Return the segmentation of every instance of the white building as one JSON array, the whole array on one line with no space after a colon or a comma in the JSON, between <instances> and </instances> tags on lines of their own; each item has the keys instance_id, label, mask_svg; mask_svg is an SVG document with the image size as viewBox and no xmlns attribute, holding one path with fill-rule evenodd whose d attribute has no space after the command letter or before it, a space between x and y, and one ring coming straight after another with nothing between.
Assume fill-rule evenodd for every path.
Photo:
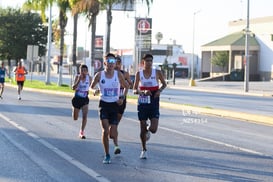
<instances>
[{"instance_id":1,"label":"white building","mask_svg":"<svg viewBox=\"0 0 273 182\"><path fill-rule=\"evenodd\" d=\"M201 47L202 57L202 64L201 69L202 77L213 77L220 74L229 74L235 69L240 68L243 72L244 70L245 40L245 36L246 20L239 20L235 21L229 22L229 32L230 34L224 37L206 44ZM266 17L251 19L249 22L249 28L250 32L249 41L249 49L250 57L249 61L250 67L250 80L272 80L273 76L273 16ZM224 72L211 63L211 59L217 51L229 51L229 62Z\"/></svg>"},{"instance_id":2,"label":"white building","mask_svg":"<svg viewBox=\"0 0 273 182\"><path fill-rule=\"evenodd\" d=\"M251 19L249 23L250 24L249 28L252 33L255 34L255 37L258 42L260 46L259 59L259 68L258 68L260 75L260 79L263 80L268 80L273 79L273 16L268 16L270 17L263 17L259 18ZM245 29L246 25L246 20L239 20L235 21L229 22L229 32L231 33Z\"/></svg>"}]
</instances>

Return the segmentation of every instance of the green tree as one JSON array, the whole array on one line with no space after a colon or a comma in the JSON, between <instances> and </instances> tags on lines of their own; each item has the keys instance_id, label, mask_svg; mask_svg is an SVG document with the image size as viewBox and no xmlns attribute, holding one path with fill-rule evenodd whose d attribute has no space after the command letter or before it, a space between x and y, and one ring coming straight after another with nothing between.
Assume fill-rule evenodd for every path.
<instances>
[{"instance_id":1,"label":"green tree","mask_svg":"<svg viewBox=\"0 0 273 182\"><path fill-rule=\"evenodd\" d=\"M18 60L22 58L26 58L27 50L27 45L39 45L39 56L44 56L46 51L47 35L47 27L43 25L42 20L40 15L36 13L26 12L16 9L6 8L8 9L0 9L0 25L1 23L0 30L0 58L8 60L8 65L11 66L11 59Z\"/></svg>"},{"instance_id":2,"label":"green tree","mask_svg":"<svg viewBox=\"0 0 273 182\"><path fill-rule=\"evenodd\" d=\"M212 58L212 64L218 66L222 68L223 74L224 72L224 70L226 66L227 65L229 60L229 56L227 51L218 51L220 52L216 52L214 56ZM223 76L223 81L224 79L224 74Z\"/></svg>"},{"instance_id":3,"label":"green tree","mask_svg":"<svg viewBox=\"0 0 273 182\"><path fill-rule=\"evenodd\" d=\"M58 20L54 20L53 22L52 20L52 34L51 41L53 42L57 42L55 43L60 42L61 32L59 28L59 22Z\"/></svg>"},{"instance_id":4,"label":"green tree","mask_svg":"<svg viewBox=\"0 0 273 182\"><path fill-rule=\"evenodd\" d=\"M45 12L47 8L55 2L56 2L59 9L59 17L60 35L60 55L59 70L59 74L58 85L61 86L62 84L62 68L63 64L64 48L64 40L65 26L66 28L68 17L67 19L66 13L70 8L69 0L27 0L27 1L24 5L25 8L27 8L36 10L40 10L42 15L44 18L45 20Z\"/></svg>"}]
</instances>

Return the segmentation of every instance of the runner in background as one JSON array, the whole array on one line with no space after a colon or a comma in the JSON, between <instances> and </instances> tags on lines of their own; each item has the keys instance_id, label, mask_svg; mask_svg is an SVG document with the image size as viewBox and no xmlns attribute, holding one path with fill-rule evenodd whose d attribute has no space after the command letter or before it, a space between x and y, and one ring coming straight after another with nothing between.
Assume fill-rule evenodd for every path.
<instances>
[{"instance_id":1,"label":"runner in background","mask_svg":"<svg viewBox=\"0 0 273 182\"><path fill-rule=\"evenodd\" d=\"M23 89L24 83L26 78L25 75L29 73L27 72L26 68L22 65L22 61L20 59L17 64L19 65L14 69L15 76L16 82L17 80L17 85L18 99L21 100L21 93Z\"/></svg>"},{"instance_id":2,"label":"runner in background","mask_svg":"<svg viewBox=\"0 0 273 182\"><path fill-rule=\"evenodd\" d=\"M118 129L118 125L122 118L123 114L125 110L127 101L126 100L126 96L129 90L121 86L120 91L120 97L123 97L124 99L122 105L119 105L118 114L118 124L111 127L117 127L116 129L117 133L112 139L115 146L114 153L115 154L120 154L121 152L121 150L118 144ZM116 63L115 70L116 70L122 73L126 81L129 85L129 88L132 88L133 85L131 79L130 81L130 77L129 73L123 70L122 69L122 61L120 57L118 56L116 56Z\"/></svg>"},{"instance_id":3,"label":"runner in background","mask_svg":"<svg viewBox=\"0 0 273 182\"><path fill-rule=\"evenodd\" d=\"M3 95L5 84L5 76L9 76L7 74L7 70L4 65L4 62L2 61L0 61L0 67L1 65L0 70L0 99L3 99Z\"/></svg>"},{"instance_id":4,"label":"runner in background","mask_svg":"<svg viewBox=\"0 0 273 182\"><path fill-rule=\"evenodd\" d=\"M72 97L72 116L75 121L79 119L78 118L80 110L82 110L82 122L81 127L79 132L79 136L81 139L85 139L86 137L84 134L84 130L86 126L88 113L89 97L88 98L89 93L89 89L92 79L88 72L88 68L86 64L85 66L84 64L80 66L80 73L77 75L76 75L72 89L76 91L75 92L73 99Z\"/></svg>"}]
</instances>

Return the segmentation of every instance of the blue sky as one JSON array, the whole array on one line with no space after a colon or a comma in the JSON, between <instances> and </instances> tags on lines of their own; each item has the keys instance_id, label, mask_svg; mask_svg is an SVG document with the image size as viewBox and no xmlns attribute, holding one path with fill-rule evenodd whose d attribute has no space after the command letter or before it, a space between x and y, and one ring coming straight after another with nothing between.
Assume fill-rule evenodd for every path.
<instances>
[{"instance_id":1,"label":"blue sky","mask_svg":"<svg viewBox=\"0 0 273 182\"><path fill-rule=\"evenodd\" d=\"M231 21L241 19L246 19L247 13L247 0L167 0L154 0L149 16L144 8L140 8L136 14L135 13L113 12L113 18L111 38L111 46L115 48L133 48L134 44L134 15L143 17L147 16L153 19L152 28L153 33L152 38L153 43L156 43L155 34L159 32L163 33L163 38L162 43L170 43L174 40L176 40L177 44L181 44L186 52L192 52L193 36L192 32L193 28L193 14L200 10L200 12L195 15L195 39L194 44L197 52L200 46L228 34L228 22ZM266 16L273 16L273 10L272 12L273 0L250 0L250 18L254 18ZM90 33L88 32L85 20L82 18L79 22L79 30L80 34L78 38L78 45L88 48L89 46ZM100 13L97 22L97 35L104 35L105 31L106 19L105 13ZM0 0L0 4L3 6L20 6L25 0ZM68 32L72 34L72 18L68 25ZM71 38L67 37L66 41L71 43ZM54 17L57 17L57 13L55 13Z\"/></svg>"}]
</instances>

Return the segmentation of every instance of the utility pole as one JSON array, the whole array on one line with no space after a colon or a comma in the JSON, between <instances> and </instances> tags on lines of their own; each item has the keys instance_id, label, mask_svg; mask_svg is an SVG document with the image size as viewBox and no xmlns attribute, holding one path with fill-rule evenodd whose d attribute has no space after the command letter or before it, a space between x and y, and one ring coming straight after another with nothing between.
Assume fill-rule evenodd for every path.
<instances>
[{"instance_id":1,"label":"utility pole","mask_svg":"<svg viewBox=\"0 0 273 182\"><path fill-rule=\"evenodd\" d=\"M192 45L192 54L191 69L191 78L189 84L189 86L195 86L194 75L194 62L195 54L194 56L195 52L194 54L195 39L195 15L201 11L202 10L199 10L193 13L193 30Z\"/></svg>"},{"instance_id":2,"label":"utility pole","mask_svg":"<svg viewBox=\"0 0 273 182\"><path fill-rule=\"evenodd\" d=\"M46 74L46 78L45 82L47 86L48 85L50 84L50 72L51 56L51 50L52 34L52 4L50 4L49 11L48 29L48 35L47 42L48 40L47 44L48 42L47 49L47 59Z\"/></svg>"},{"instance_id":3,"label":"utility pole","mask_svg":"<svg viewBox=\"0 0 273 182\"><path fill-rule=\"evenodd\" d=\"M248 42L249 34L249 0L247 0L247 23L245 33L245 67L244 84L244 91L247 92L249 91L249 40Z\"/></svg>"}]
</instances>

